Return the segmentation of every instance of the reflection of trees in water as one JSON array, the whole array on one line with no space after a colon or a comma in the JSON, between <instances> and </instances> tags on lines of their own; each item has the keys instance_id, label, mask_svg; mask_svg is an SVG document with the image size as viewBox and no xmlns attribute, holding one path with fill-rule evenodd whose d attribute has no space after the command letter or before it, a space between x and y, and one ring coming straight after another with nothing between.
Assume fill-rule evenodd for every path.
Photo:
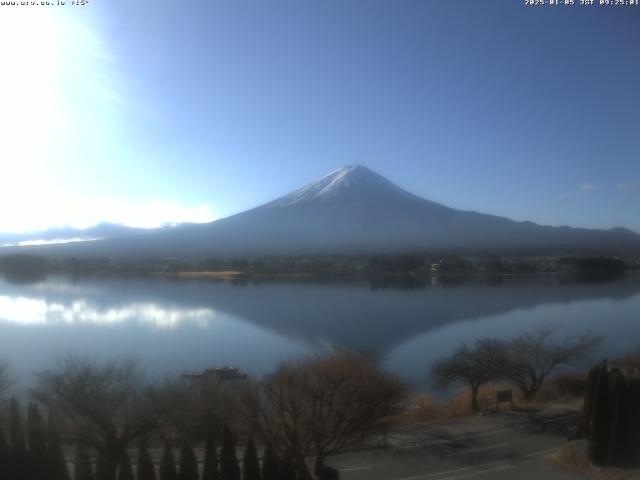
<instances>
[{"instance_id":1,"label":"reflection of trees in water","mask_svg":"<svg viewBox=\"0 0 640 480\"><path fill-rule=\"evenodd\" d=\"M539 306L591 300L622 300L640 293L640 275L629 275L622 279L603 278L584 281L553 275L533 276L479 277L474 278L441 276L433 283L416 282L412 279L387 279L371 282L366 278L328 277L244 278L232 281L216 279L120 278L80 278L73 283L68 279L52 279L36 289L21 287L7 288L13 295L34 296L43 301L65 305L81 300L96 311L117 309L133 304L157 305L159 309L181 310L206 309L252 323L281 335L314 344L318 342L354 346L385 353L412 338L444 325L464 321L473 321L518 310L528 310Z\"/></svg>"},{"instance_id":2,"label":"reflection of trees in water","mask_svg":"<svg viewBox=\"0 0 640 480\"><path fill-rule=\"evenodd\" d=\"M11 283L20 284L35 283L44 280L46 276L47 261L42 257L33 255L17 254L13 254L4 256L0 258L0 269L3 273L4 278Z\"/></svg>"},{"instance_id":3,"label":"reflection of trees in water","mask_svg":"<svg viewBox=\"0 0 640 480\"><path fill-rule=\"evenodd\" d=\"M343 285L348 286L369 286L371 290L384 289L410 290L421 289L431 286L440 286L447 287L478 284L483 285L500 285L503 281L503 275L486 275L478 276L456 275L435 275L430 277L407 275L367 275L357 276L332 274L334 275L289 275L241 276L230 279L218 278L199 278L191 280L204 283L219 284L227 284L238 287L269 285L288 285L329 286ZM172 279L173 281L180 282L185 281L180 279Z\"/></svg>"},{"instance_id":4,"label":"reflection of trees in water","mask_svg":"<svg viewBox=\"0 0 640 480\"><path fill-rule=\"evenodd\" d=\"M599 272L582 272L564 273L558 276L560 283L568 284L577 283L602 283L615 282L621 279L626 275L624 271L603 271Z\"/></svg>"},{"instance_id":5,"label":"reflection of trees in water","mask_svg":"<svg viewBox=\"0 0 640 480\"><path fill-rule=\"evenodd\" d=\"M416 290L425 288L427 284L426 280L424 278L420 278L409 276L378 276L369 278L369 285L371 290L386 289Z\"/></svg>"},{"instance_id":6,"label":"reflection of trees in water","mask_svg":"<svg viewBox=\"0 0 640 480\"><path fill-rule=\"evenodd\" d=\"M247 285L247 289L238 289L222 284L210 289L207 294L214 309L251 322L284 335L313 343L319 341L361 347L384 353L416 336L449 323L481 319L518 310L528 310L543 305L595 300L622 300L640 293L640 277L631 275L626 279L580 282L554 276L512 277L466 279L458 277L446 277L435 285L414 283L380 282L373 285L364 283L318 283L308 279L284 283L268 282Z\"/></svg>"},{"instance_id":7,"label":"reflection of trees in water","mask_svg":"<svg viewBox=\"0 0 640 480\"><path fill-rule=\"evenodd\" d=\"M3 271L3 277L8 283L17 284L30 284L37 283L41 282L45 280L47 275L44 271Z\"/></svg>"}]
</instances>

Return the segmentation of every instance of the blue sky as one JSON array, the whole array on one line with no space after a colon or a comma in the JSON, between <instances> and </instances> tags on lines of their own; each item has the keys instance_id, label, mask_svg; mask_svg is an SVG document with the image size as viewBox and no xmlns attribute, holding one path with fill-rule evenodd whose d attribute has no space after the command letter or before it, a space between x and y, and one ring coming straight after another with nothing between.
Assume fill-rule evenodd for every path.
<instances>
[{"instance_id":1,"label":"blue sky","mask_svg":"<svg viewBox=\"0 0 640 480\"><path fill-rule=\"evenodd\" d=\"M544 223L596 227L626 226L640 232L640 7L527 7L520 0L486 1L371 0L169 1L92 0L85 7L4 7L0 15L0 53L6 73L0 81L0 153L3 182L0 201L12 207L0 219L0 230L29 230L52 224L88 225L103 220L150 226L167 221L201 221L222 217L273 199L345 164L364 164L412 192L447 205Z\"/></svg>"}]
</instances>

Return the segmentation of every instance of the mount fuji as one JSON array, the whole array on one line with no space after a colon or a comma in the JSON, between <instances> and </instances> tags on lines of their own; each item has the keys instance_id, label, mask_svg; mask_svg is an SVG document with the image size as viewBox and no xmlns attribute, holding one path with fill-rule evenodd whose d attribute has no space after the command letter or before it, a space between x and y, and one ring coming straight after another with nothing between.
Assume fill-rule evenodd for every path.
<instances>
[{"instance_id":1,"label":"mount fuji","mask_svg":"<svg viewBox=\"0 0 640 480\"><path fill-rule=\"evenodd\" d=\"M577 252L582 251L605 253L640 250L640 235L622 228L607 230L546 226L528 222L517 222L503 217L455 209L424 199L406 191L365 167L356 165L341 168L302 188L261 206L211 223L182 225L171 229L118 238L37 248L42 253L72 255L152 256L187 257L306 254L371 253L422 251L521 253Z\"/></svg>"}]
</instances>

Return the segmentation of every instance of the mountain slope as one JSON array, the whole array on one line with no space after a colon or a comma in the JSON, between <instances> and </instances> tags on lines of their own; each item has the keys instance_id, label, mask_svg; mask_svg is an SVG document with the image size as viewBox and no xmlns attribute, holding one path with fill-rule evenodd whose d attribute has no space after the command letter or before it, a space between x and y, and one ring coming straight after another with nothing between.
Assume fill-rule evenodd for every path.
<instances>
[{"instance_id":1,"label":"mountain slope","mask_svg":"<svg viewBox=\"0 0 640 480\"><path fill-rule=\"evenodd\" d=\"M44 253L103 255L187 256L196 257L225 255L364 253L376 253L435 249L451 251L522 251L528 253L539 252L588 250L602 252L629 250L640 251L640 235L624 229L601 230L542 226L529 222L516 222L502 217L453 209L424 199L403 190L381 176L362 166L348 166L335 171L313 183L264 205L208 224L193 224L138 236L45 248Z\"/></svg>"}]
</instances>

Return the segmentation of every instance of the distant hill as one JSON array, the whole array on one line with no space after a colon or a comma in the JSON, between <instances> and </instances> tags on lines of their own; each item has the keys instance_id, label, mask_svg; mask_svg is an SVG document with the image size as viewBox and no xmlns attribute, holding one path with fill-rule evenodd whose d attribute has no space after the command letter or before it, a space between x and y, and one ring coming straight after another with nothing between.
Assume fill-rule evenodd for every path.
<instances>
[{"instance_id":1,"label":"distant hill","mask_svg":"<svg viewBox=\"0 0 640 480\"><path fill-rule=\"evenodd\" d=\"M21 233L0 233L0 246L29 245L70 242L124 237L147 233L151 231L158 231L166 227L155 229L136 228L120 224L106 222L102 222L93 226L86 228L79 228L68 226L64 226L54 227L44 230Z\"/></svg>"},{"instance_id":2,"label":"distant hill","mask_svg":"<svg viewBox=\"0 0 640 480\"><path fill-rule=\"evenodd\" d=\"M625 252L640 252L640 235L622 228L607 230L544 226L529 222L518 222L502 217L450 208L411 194L363 166L348 166L332 172L313 183L264 205L211 223L182 225L169 229L90 242L36 248L43 254L85 255L190 257L298 254L371 253L411 251L443 251L461 253L482 252L513 253L597 252L602 253Z\"/></svg>"}]
</instances>

